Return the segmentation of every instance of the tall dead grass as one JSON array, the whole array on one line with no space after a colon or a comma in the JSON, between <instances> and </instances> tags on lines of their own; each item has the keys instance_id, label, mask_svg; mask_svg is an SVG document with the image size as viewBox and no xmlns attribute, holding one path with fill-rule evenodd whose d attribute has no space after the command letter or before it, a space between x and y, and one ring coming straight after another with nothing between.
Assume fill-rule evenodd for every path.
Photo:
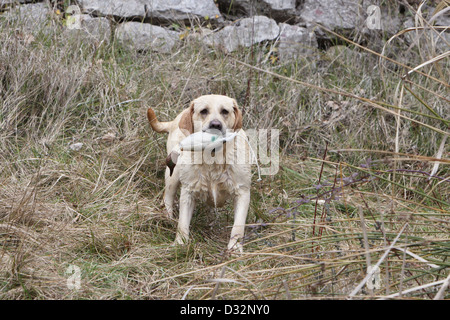
<instances>
[{"instance_id":1,"label":"tall dead grass","mask_svg":"<svg viewBox=\"0 0 450 320\"><path fill-rule=\"evenodd\" d=\"M240 50L230 56L218 50L203 47L191 37L169 55L133 52L117 43L86 41L79 35L69 36L59 24L43 32L35 33L5 24L0 27L0 298L5 299L290 299L400 298L417 299L449 298L444 286L448 281L449 224L448 131L448 57L434 59L439 53L423 43L441 29L426 24L419 7L415 38L406 39L406 30L390 39L381 53L342 38L349 46L339 46L290 63L267 58L274 53L263 46ZM232 218L228 207L214 213L201 205L193 221L191 242L185 247L172 246L176 224L164 217L162 203L165 137L151 132L144 117L147 106L156 108L162 119L171 119L194 98L207 92L233 95L244 108L246 128L280 128L281 169L276 176L268 176L254 185L243 256L230 256L225 250ZM73 279L69 266L79 267L82 276L78 290L67 284Z\"/></svg>"}]
</instances>

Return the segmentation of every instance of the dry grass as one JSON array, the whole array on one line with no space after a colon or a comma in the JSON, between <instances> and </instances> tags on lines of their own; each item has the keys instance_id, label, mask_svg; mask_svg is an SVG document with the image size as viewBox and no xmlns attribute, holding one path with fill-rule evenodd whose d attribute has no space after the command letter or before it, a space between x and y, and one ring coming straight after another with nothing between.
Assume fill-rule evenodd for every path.
<instances>
[{"instance_id":1,"label":"dry grass","mask_svg":"<svg viewBox=\"0 0 450 320\"><path fill-rule=\"evenodd\" d=\"M437 50L420 44L431 37L425 32L414 35L421 38L414 44L403 42L403 33L391 39L379 55L346 39L348 46L293 62L272 62L264 46L241 50L228 56L217 50L203 47L190 37L170 54L138 53L123 48L117 43L87 42L77 36L68 36L58 24L47 32L34 32L34 41L26 41L27 31L15 30L21 26L0 25L0 299L302 299L389 298L434 299L448 275L450 261L448 150L444 138L448 133L448 58L432 61ZM276 176L265 176L260 184L255 179L243 256L230 256L225 250L233 217L228 207L217 213L201 206L192 223L192 241L184 247L172 246L176 224L163 217L162 201L165 137L151 132L146 121L145 111L148 106L154 107L162 119L171 119L195 97L209 92L234 96L244 108L246 128L280 128L281 169ZM380 283L371 289L362 284L368 265L380 265ZM79 291L66 286L72 275L65 273L71 264L81 269L81 286ZM437 157L442 159L433 177L429 178ZM430 62L403 79L403 74L426 62ZM78 152L69 147L75 143L83 144ZM441 296L449 299L448 291Z\"/></svg>"}]
</instances>

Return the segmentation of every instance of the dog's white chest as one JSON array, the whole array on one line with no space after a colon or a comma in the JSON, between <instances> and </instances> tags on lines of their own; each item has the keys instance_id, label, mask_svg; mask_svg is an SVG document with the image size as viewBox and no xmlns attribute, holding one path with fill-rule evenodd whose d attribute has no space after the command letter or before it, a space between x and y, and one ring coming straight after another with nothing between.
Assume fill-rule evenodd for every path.
<instances>
[{"instance_id":1,"label":"dog's white chest","mask_svg":"<svg viewBox=\"0 0 450 320\"><path fill-rule=\"evenodd\" d=\"M180 181L183 187L193 194L195 198L210 205L218 207L223 206L225 203L226 199L234 198L240 186L236 184L238 172L234 171L232 166L221 164L211 164L209 165L204 164L200 165L192 165L181 168L180 175Z\"/></svg>"},{"instance_id":2,"label":"dog's white chest","mask_svg":"<svg viewBox=\"0 0 450 320\"><path fill-rule=\"evenodd\" d=\"M190 168L186 168L188 172L181 172L181 184L191 192L192 192L195 198L201 201L217 207L224 205L226 199L234 196L236 191L236 187L233 182L235 179L230 167L226 165L220 165L216 164L208 165L202 164L204 165L194 165ZM193 176L185 179L184 179L188 174Z\"/></svg>"}]
</instances>

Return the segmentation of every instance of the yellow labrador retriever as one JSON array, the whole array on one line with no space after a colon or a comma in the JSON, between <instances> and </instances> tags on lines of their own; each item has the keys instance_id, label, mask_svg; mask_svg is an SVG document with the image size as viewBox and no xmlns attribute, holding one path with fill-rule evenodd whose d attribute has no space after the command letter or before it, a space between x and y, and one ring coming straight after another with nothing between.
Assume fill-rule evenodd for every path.
<instances>
[{"instance_id":1,"label":"yellow labrador retriever","mask_svg":"<svg viewBox=\"0 0 450 320\"><path fill-rule=\"evenodd\" d=\"M226 143L220 151L214 150L209 154L199 151L181 151L173 172L166 168L164 201L169 217L173 217L174 201L178 186L181 184L178 227L175 242L181 244L188 240L189 234L189 227L195 206L195 202L199 200L218 207L223 206L227 199L234 199L234 223L231 233L228 249L242 251L241 241L243 237L250 199L251 171L251 166L245 132L242 128L242 114L235 100L229 97L221 95L204 95L191 102L190 106L179 114L172 122L159 122L152 108L148 109L147 114L150 124L155 132L168 132L167 152L170 156L172 151L178 148L180 142L192 133L199 132L218 132L224 134L231 131L239 133L233 141Z\"/></svg>"}]
</instances>

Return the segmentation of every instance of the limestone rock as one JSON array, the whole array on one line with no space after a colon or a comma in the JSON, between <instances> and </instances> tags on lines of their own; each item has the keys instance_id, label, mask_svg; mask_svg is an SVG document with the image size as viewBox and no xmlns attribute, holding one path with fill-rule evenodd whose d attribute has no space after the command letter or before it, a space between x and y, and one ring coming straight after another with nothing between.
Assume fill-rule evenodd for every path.
<instances>
[{"instance_id":1,"label":"limestone rock","mask_svg":"<svg viewBox=\"0 0 450 320\"><path fill-rule=\"evenodd\" d=\"M221 15L213 0L77 0L84 13L94 14L100 16L112 16L125 19L142 19L146 18L150 20L154 20L166 22L181 21L188 21L193 18L206 19L204 18L215 20L220 19Z\"/></svg>"},{"instance_id":2,"label":"limestone rock","mask_svg":"<svg viewBox=\"0 0 450 320\"><path fill-rule=\"evenodd\" d=\"M398 14L398 10L394 7L391 11L385 6L381 6L373 5L371 1L365 0L360 1L338 0L306 0L299 8L299 16L302 22L304 22L308 28L312 28L319 24L331 30L337 31L341 34L344 30L343 36L353 32L357 32L369 37L380 32L387 33L390 37L399 31L401 24ZM316 33L326 38L330 36L316 28Z\"/></svg>"},{"instance_id":3,"label":"limestone rock","mask_svg":"<svg viewBox=\"0 0 450 320\"><path fill-rule=\"evenodd\" d=\"M115 34L118 40L123 42L125 44L131 46L137 50L149 50L164 53L170 52L179 39L178 33L161 27L149 24L137 22L126 22L119 25L116 30Z\"/></svg>"},{"instance_id":4,"label":"limestone rock","mask_svg":"<svg viewBox=\"0 0 450 320\"><path fill-rule=\"evenodd\" d=\"M450 44L450 33L446 32L442 29L426 29L419 32L412 31L405 33L402 37L410 44L420 45L423 48L431 52L436 55L444 53L449 50L448 42ZM450 26L450 19L446 21L441 16L441 20L435 19L429 19L429 20L433 26ZM414 22L413 18L407 18L403 23L402 28L404 29L417 27ZM434 46L429 46L431 42Z\"/></svg>"},{"instance_id":5,"label":"limestone rock","mask_svg":"<svg viewBox=\"0 0 450 320\"><path fill-rule=\"evenodd\" d=\"M35 2L32 0L0 0L0 7L5 6L17 4L21 4Z\"/></svg>"},{"instance_id":6,"label":"limestone rock","mask_svg":"<svg viewBox=\"0 0 450 320\"><path fill-rule=\"evenodd\" d=\"M352 29L360 26L364 21L364 10L357 2L344 0L305 0L300 12L300 18L306 23L308 27L314 27L316 22L332 30L336 28L343 29Z\"/></svg>"},{"instance_id":7,"label":"limestone rock","mask_svg":"<svg viewBox=\"0 0 450 320\"><path fill-rule=\"evenodd\" d=\"M244 16L265 15L277 21L283 22L295 20L297 15L296 10L296 0L263 0L259 1L247 0L218 0L225 13L230 11L239 16Z\"/></svg>"},{"instance_id":8,"label":"limestone rock","mask_svg":"<svg viewBox=\"0 0 450 320\"><path fill-rule=\"evenodd\" d=\"M49 7L46 3L36 3L30 4L19 5L12 8L8 11L2 14L3 18L4 16L8 22L14 23L18 23L19 26L25 30L30 31L37 32L41 30L45 30L51 11Z\"/></svg>"},{"instance_id":9,"label":"limestone rock","mask_svg":"<svg viewBox=\"0 0 450 320\"><path fill-rule=\"evenodd\" d=\"M255 16L250 18L246 18L238 21L233 25L227 26L219 31L204 37L203 42L212 46L218 46L222 48L227 52L235 51L239 46L248 47L261 42L269 40L274 40L279 34L280 29L275 21L264 16Z\"/></svg>"},{"instance_id":10,"label":"limestone rock","mask_svg":"<svg viewBox=\"0 0 450 320\"><path fill-rule=\"evenodd\" d=\"M73 23L72 21L73 26L68 26L65 32L72 35L77 34L87 40L104 41L109 42L111 34L111 28L110 23L108 19L104 17L100 17L96 18L86 14L82 14L74 18ZM80 20L74 20L78 18Z\"/></svg>"},{"instance_id":11,"label":"limestone rock","mask_svg":"<svg viewBox=\"0 0 450 320\"><path fill-rule=\"evenodd\" d=\"M279 23L280 30L280 34L278 40L278 54L281 60L296 59L303 56L307 56L315 53L317 46L317 41L314 32L305 28L293 25L283 23Z\"/></svg>"}]
</instances>

